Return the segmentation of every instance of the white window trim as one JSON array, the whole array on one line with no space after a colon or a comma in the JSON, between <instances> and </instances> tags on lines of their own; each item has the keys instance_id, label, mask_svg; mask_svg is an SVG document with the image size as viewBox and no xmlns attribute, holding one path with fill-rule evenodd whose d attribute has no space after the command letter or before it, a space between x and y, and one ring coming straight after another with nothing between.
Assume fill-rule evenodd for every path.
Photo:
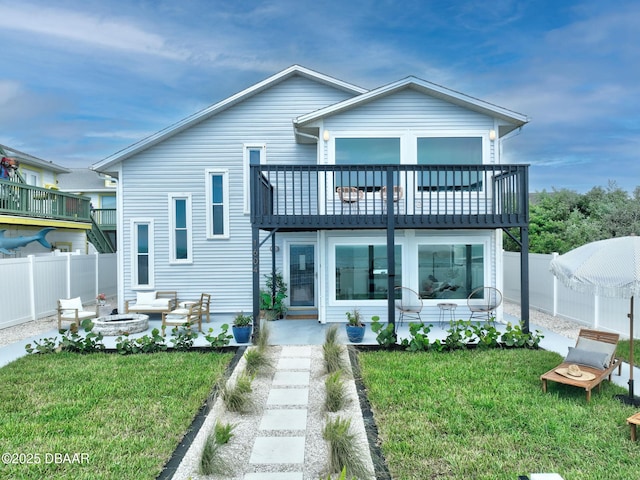
<instances>
[{"instance_id":1,"label":"white window trim","mask_svg":"<svg viewBox=\"0 0 640 480\"><path fill-rule=\"evenodd\" d=\"M245 214L250 214L250 201L251 197L250 184L250 156L249 154L250 150L260 150L260 164L267 164L266 155L266 144L262 143L257 143L255 144L251 143L249 144L243 144L243 193L244 197L243 212Z\"/></svg>"},{"instance_id":2,"label":"white window trim","mask_svg":"<svg viewBox=\"0 0 640 480\"><path fill-rule=\"evenodd\" d=\"M168 196L169 206L168 211L170 212L169 221L169 232L170 264L189 264L193 263L192 252L192 230L193 226L192 221L192 195L189 193L169 193ZM176 219L175 200L186 200L186 218L187 244L187 251L188 255L186 259L180 259L176 258L176 245L175 243Z\"/></svg>"},{"instance_id":3,"label":"white window trim","mask_svg":"<svg viewBox=\"0 0 640 480\"><path fill-rule=\"evenodd\" d=\"M229 228L229 173L229 169L205 169L206 196L206 239L227 239L230 237ZM220 235L214 235L212 219L213 213L211 193L212 189L212 184L211 179L212 175L221 175L223 178L223 190L224 234Z\"/></svg>"},{"instance_id":4,"label":"white window trim","mask_svg":"<svg viewBox=\"0 0 640 480\"><path fill-rule=\"evenodd\" d=\"M153 289L155 284L155 271L154 267L155 251L154 245L155 241L154 228L154 220L151 218L133 218L130 222L130 229L132 242L131 247L131 281L132 289ZM148 254L149 258L149 284L138 284L137 259L137 250L138 242L137 225L146 224L149 226L149 250Z\"/></svg>"},{"instance_id":5,"label":"white window trim","mask_svg":"<svg viewBox=\"0 0 640 480\"><path fill-rule=\"evenodd\" d=\"M355 307L376 306L382 306L387 305L387 299L375 300L340 300L336 299L336 259L335 250L336 246L347 245L367 245L386 246L386 238L376 237L362 237L358 238L336 237L328 239L328 251L329 255L328 264L328 271L333 273L328 275L328 306L342 306L351 305ZM396 238L395 246L401 246L402 256L402 278L405 278L407 250L404 239Z\"/></svg>"}]
</instances>

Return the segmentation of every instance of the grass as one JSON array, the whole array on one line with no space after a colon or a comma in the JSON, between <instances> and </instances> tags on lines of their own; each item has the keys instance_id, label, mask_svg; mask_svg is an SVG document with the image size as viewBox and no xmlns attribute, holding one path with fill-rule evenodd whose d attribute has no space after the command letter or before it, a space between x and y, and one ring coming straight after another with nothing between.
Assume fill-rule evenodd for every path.
<instances>
[{"instance_id":1,"label":"grass","mask_svg":"<svg viewBox=\"0 0 640 480\"><path fill-rule=\"evenodd\" d=\"M234 424L223 424L217 421L214 427L213 432L208 435L205 442L200 463L200 473L207 475L221 475L227 473L232 470L229 463L220 452L221 445L228 443L233 435Z\"/></svg>"},{"instance_id":2,"label":"grass","mask_svg":"<svg viewBox=\"0 0 640 480\"><path fill-rule=\"evenodd\" d=\"M252 384L253 378L244 372L239 375L234 383L227 382L226 384L221 387L220 392L221 398L228 411L240 413L247 413L253 410L255 406L255 401L252 396Z\"/></svg>"},{"instance_id":3,"label":"grass","mask_svg":"<svg viewBox=\"0 0 640 480\"><path fill-rule=\"evenodd\" d=\"M329 472L339 473L344 469L347 474L355 476L359 478L367 478L371 475L363 461L363 457L368 454L368 445L362 445L358 442L357 437L351 430L351 420L338 417L332 419L328 419L323 430L323 437L329 444Z\"/></svg>"},{"instance_id":4,"label":"grass","mask_svg":"<svg viewBox=\"0 0 640 480\"><path fill-rule=\"evenodd\" d=\"M258 347L253 348L251 347L245 351L244 356L246 363L245 370L250 375L255 375L259 373L273 368L273 363L266 350L261 349Z\"/></svg>"},{"instance_id":5,"label":"grass","mask_svg":"<svg viewBox=\"0 0 640 480\"><path fill-rule=\"evenodd\" d=\"M156 479L213 387L222 376L232 354L210 353L171 353L126 356L111 354L80 355L71 353L25 356L0 369L0 451L31 455L31 461L41 463L0 465L0 477L5 478L36 479ZM54 453L86 454L84 463L58 463L50 461Z\"/></svg>"},{"instance_id":6,"label":"grass","mask_svg":"<svg viewBox=\"0 0 640 480\"><path fill-rule=\"evenodd\" d=\"M342 409L347 404L348 400L346 389L342 376L343 374L341 370L340 370L328 375L325 381L325 409L330 412L336 412Z\"/></svg>"},{"instance_id":7,"label":"grass","mask_svg":"<svg viewBox=\"0 0 640 480\"><path fill-rule=\"evenodd\" d=\"M629 364L630 354L630 340L620 340L617 347L616 352L616 356ZM640 367L640 340L635 339L634 342L634 365Z\"/></svg>"},{"instance_id":8,"label":"grass","mask_svg":"<svg viewBox=\"0 0 640 480\"><path fill-rule=\"evenodd\" d=\"M640 467L637 461L638 446L631 442L626 419L637 410L622 404L612 396L626 390L605 381L601 392L594 391L591 402L586 404L584 389L550 383L548 393L543 394L539 375L559 364L562 358L552 351L519 350L467 350L445 353L430 352L411 354L394 351L360 352L359 359L363 380L375 415L384 454L393 479L511 479L534 472L557 472L566 480L640 479Z\"/></svg>"}]
</instances>

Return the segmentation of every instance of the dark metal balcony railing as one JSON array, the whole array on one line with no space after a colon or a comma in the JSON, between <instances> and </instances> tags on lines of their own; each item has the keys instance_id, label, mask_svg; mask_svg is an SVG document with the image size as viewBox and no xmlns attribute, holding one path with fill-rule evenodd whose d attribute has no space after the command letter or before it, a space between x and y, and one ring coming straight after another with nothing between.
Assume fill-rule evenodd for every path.
<instances>
[{"instance_id":1,"label":"dark metal balcony railing","mask_svg":"<svg viewBox=\"0 0 640 480\"><path fill-rule=\"evenodd\" d=\"M251 219L253 224L263 228L319 228L386 227L391 220L394 226L409 228L491 228L525 226L528 222L528 165L260 165L253 165L251 169Z\"/></svg>"},{"instance_id":2,"label":"dark metal balcony railing","mask_svg":"<svg viewBox=\"0 0 640 480\"><path fill-rule=\"evenodd\" d=\"M0 180L0 213L26 217L76 221L81 222L90 222L90 198L82 196L59 192L55 190L4 180Z\"/></svg>"}]
</instances>

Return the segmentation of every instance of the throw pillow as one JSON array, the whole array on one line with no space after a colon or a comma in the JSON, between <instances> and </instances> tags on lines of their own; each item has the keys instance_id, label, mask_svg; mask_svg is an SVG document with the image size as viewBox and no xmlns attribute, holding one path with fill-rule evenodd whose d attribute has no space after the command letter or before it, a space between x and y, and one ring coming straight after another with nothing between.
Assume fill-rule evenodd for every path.
<instances>
[{"instance_id":1,"label":"throw pillow","mask_svg":"<svg viewBox=\"0 0 640 480\"><path fill-rule=\"evenodd\" d=\"M599 352L577 349L579 348L569 347L569 352L564 362L590 366L599 369L603 369L607 366L606 362L607 354Z\"/></svg>"},{"instance_id":2,"label":"throw pillow","mask_svg":"<svg viewBox=\"0 0 640 480\"><path fill-rule=\"evenodd\" d=\"M151 305L152 303L156 298L156 293L157 292L154 291L150 292L137 292L136 303L136 305Z\"/></svg>"}]
</instances>

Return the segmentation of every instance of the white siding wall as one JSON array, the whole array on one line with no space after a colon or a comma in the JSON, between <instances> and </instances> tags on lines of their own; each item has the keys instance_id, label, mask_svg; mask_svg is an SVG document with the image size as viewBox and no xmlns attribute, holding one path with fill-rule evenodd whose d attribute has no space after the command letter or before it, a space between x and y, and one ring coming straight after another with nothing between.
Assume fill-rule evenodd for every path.
<instances>
[{"instance_id":1,"label":"white siding wall","mask_svg":"<svg viewBox=\"0 0 640 480\"><path fill-rule=\"evenodd\" d=\"M122 168L123 216L123 241L122 250L124 266L122 274L125 298L134 298L136 293L131 290L131 246L130 218L153 218L155 230L155 290L177 290L180 299L197 298L201 292L212 293L212 311L219 312L249 311L252 304L251 229L248 215L243 214L243 144L266 144L267 163L316 163L316 145L300 145L295 142L292 118L344 99L347 94L301 77L293 77L127 160ZM193 265L169 265L168 192L193 194ZM230 210L230 238L226 240L206 240L205 170L213 168L229 170ZM262 250L263 264L271 264L266 245Z\"/></svg>"}]
</instances>

